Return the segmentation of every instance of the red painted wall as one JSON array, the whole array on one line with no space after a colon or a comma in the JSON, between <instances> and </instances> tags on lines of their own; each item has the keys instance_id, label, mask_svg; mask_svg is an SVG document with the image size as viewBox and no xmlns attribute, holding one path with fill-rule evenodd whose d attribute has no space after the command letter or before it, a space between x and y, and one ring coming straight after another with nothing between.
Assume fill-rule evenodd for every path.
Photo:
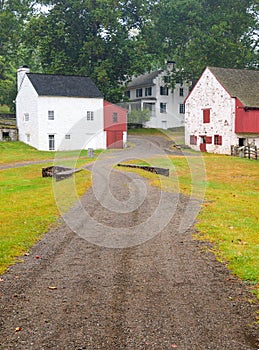
<instances>
[{"instance_id":1,"label":"red painted wall","mask_svg":"<svg viewBox=\"0 0 259 350\"><path fill-rule=\"evenodd\" d=\"M106 101L104 101L104 130L107 131L107 130L112 131L127 131L127 110L111 103ZM118 121L115 123L113 121L113 113L117 113L118 117Z\"/></svg>"},{"instance_id":2,"label":"red painted wall","mask_svg":"<svg viewBox=\"0 0 259 350\"><path fill-rule=\"evenodd\" d=\"M244 107L240 100L236 99L236 107L235 128L235 132L238 133L259 133L259 110L249 110L245 111Z\"/></svg>"}]
</instances>

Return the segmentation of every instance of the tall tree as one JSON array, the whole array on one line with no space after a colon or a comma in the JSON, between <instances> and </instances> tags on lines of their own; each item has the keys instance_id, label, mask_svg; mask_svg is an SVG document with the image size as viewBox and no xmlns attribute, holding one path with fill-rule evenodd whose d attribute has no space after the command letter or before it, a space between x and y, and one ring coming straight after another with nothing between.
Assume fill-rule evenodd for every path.
<instances>
[{"instance_id":1,"label":"tall tree","mask_svg":"<svg viewBox=\"0 0 259 350\"><path fill-rule=\"evenodd\" d=\"M149 43L152 51L156 56L158 61L168 59L176 61L179 70L174 72L174 80L179 79L179 74L182 78L197 79L207 65L236 68L256 68L255 62L258 51L258 11L258 6L254 0L173 0L159 0L154 10L154 21L143 35Z\"/></svg>"},{"instance_id":2,"label":"tall tree","mask_svg":"<svg viewBox=\"0 0 259 350\"><path fill-rule=\"evenodd\" d=\"M135 0L129 1L107 0L84 0L64 1L53 0L48 13L36 16L30 21L27 32L27 45L36 48L39 53L44 72L54 73L81 74L92 77L106 97L114 102L120 99L122 90L121 84L130 74L144 71L149 63L145 57L145 43L138 40L138 31L147 21L150 10L150 4L148 0L143 1Z\"/></svg>"}]
</instances>

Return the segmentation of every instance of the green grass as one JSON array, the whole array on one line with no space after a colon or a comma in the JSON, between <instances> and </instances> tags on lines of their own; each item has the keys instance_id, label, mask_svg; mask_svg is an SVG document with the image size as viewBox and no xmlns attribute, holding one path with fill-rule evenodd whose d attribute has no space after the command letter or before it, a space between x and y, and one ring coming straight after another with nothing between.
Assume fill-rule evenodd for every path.
<instances>
[{"instance_id":1,"label":"green grass","mask_svg":"<svg viewBox=\"0 0 259 350\"><path fill-rule=\"evenodd\" d=\"M80 151L66 151L58 152L44 151L40 151L22 142L0 142L0 164L7 164L16 162L48 160L48 159L52 160L55 157L59 159L62 158L77 158ZM88 150L81 150L80 153L80 157L83 158L87 157ZM95 151L95 155L97 155L102 151Z\"/></svg>"},{"instance_id":2,"label":"green grass","mask_svg":"<svg viewBox=\"0 0 259 350\"><path fill-rule=\"evenodd\" d=\"M0 171L1 222L0 237L0 273L4 272L8 266L12 264L16 261L16 257L26 252L56 221L60 215L59 208L63 211L69 208L75 200L85 192L91 185L91 176L90 172L85 170L77 173L71 178L55 183L55 191L60 196L58 201L62 201L58 208L53 193L52 178L42 178L41 173L43 164L36 164L15 168L6 169ZM0 143L1 157L2 164L7 164L24 161L50 159L49 163L44 164L44 167L53 164L52 159L56 155L57 162L65 166L80 167L85 164L94 160L91 158L87 158L87 151L82 151L78 158L78 152L61 152L58 154L50 152L41 152L20 142L11 142L9 143ZM96 157L102 151L95 151Z\"/></svg>"},{"instance_id":3,"label":"green grass","mask_svg":"<svg viewBox=\"0 0 259 350\"><path fill-rule=\"evenodd\" d=\"M50 227L56 221L60 214L56 204L52 189L52 178L41 178L41 165L32 165L20 168L12 169L8 169L0 172L1 215L2 219L0 235L0 273L4 272L9 265L15 262L15 258L28 250ZM89 171L83 171L75 174L76 187L78 195L82 195L91 183L91 176ZM72 178L56 183L69 199L69 192ZM70 199L69 205L73 204Z\"/></svg>"},{"instance_id":4,"label":"green grass","mask_svg":"<svg viewBox=\"0 0 259 350\"><path fill-rule=\"evenodd\" d=\"M198 216L196 225L198 233L194 238L214 243L213 251L218 259L226 263L232 272L252 286L259 298L259 203L258 199L259 191L259 162L227 156L208 154L204 154L202 159L197 153L197 156L191 156L187 159L182 156L157 157L156 159L140 160L132 160L131 163L136 163L141 165L148 164L170 168L170 179L142 171L131 169L126 171L135 171L149 179L151 185L158 186L168 191L179 191L187 195L191 194L197 197L204 198L203 208ZM206 177L203 177L202 168L206 169Z\"/></svg>"}]
</instances>

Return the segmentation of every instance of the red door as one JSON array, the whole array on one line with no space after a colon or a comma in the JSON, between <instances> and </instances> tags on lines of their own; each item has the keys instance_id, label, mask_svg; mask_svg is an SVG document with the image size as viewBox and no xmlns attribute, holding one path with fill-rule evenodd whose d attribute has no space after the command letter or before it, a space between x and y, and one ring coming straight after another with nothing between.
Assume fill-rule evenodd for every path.
<instances>
[{"instance_id":1,"label":"red door","mask_svg":"<svg viewBox=\"0 0 259 350\"><path fill-rule=\"evenodd\" d=\"M206 137L205 136L201 136L200 151L202 152L206 152Z\"/></svg>"},{"instance_id":2,"label":"red door","mask_svg":"<svg viewBox=\"0 0 259 350\"><path fill-rule=\"evenodd\" d=\"M114 148L120 149L123 148L123 132L121 131L107 131L107 148L113 149Z\"/></svg>"}]
</instances>

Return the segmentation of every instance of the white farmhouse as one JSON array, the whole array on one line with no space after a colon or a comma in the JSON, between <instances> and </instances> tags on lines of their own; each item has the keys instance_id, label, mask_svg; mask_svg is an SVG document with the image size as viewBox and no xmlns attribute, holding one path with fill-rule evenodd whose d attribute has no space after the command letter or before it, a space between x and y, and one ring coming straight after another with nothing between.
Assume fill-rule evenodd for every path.
<instances>
[{"instance_id":1,"label":"white farmhouse","mask_svg":"<svg viewBox=\"0 0 259 350\"><path fill-rule=\"evenodd\" d=\"M249 70L219 68L213 67L207 67L185 101L185 143L195 150L205 151L213 153L226 154L231 154L231 146L245 146L249 144L259 146L259 71Z\"/></svg>"},{"instance_id":2,"label":"white farmhouse","mask_svg":"<svg viewBox=\"0 0 259 350\"><path fill-rule=\"evenodd\" d=\"M106 148L106 134L104 130L103 105L103 96L90 78L77 76L52 75L31 73L27 67L18 68L17 77L18 91L16 99L16 111L17 125L19 132L19 140L28 144L40 150L76 150L84 148Z\"/></svg>"},{"instance_id":3,"label":"white farmhouse","mask_svg":"<svg viewBox=\"0 0 259 350\"><path fill-rule=\"evenodd\" d=\"M167 69L156 71L136 77L128 84L125 94L129 99L129 112L133 109L141 110L146 109L150 109L150 119L145 126L152 128L160 128L165 129L184 126L184 116L185 110L184 101L189 91L189 87L187 83L176 83L174 90L170 89L168 86L168 80L171 70L176 67L174 62L168 62Z\"/></svg>"}]
</instances>

